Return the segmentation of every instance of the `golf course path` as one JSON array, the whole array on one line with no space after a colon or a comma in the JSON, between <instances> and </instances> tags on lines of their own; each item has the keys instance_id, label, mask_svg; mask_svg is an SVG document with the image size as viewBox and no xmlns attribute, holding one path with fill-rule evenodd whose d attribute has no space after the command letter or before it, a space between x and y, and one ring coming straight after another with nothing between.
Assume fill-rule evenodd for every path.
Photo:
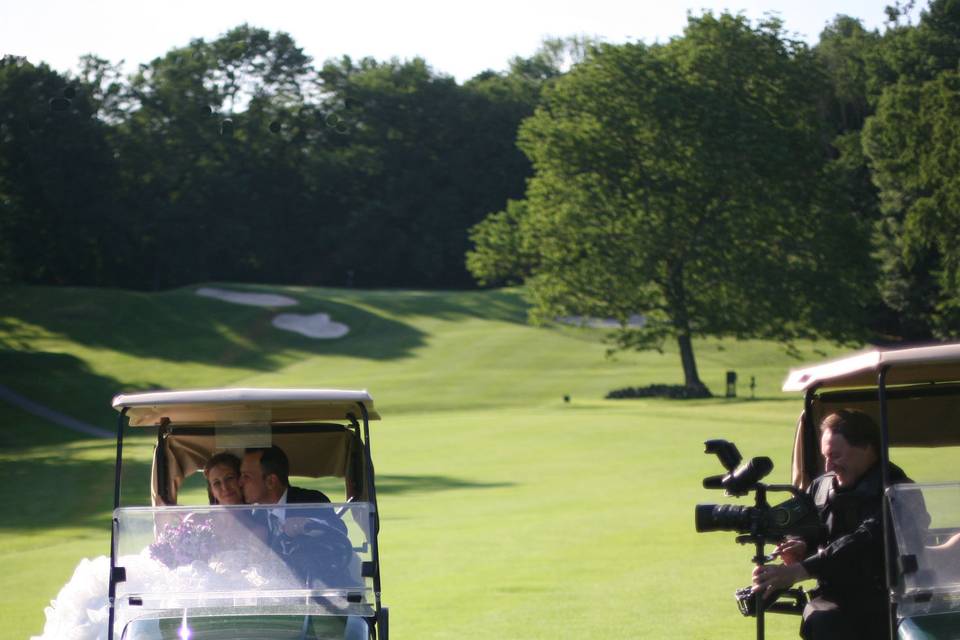
<instances>
[{"instance_id":1,"label":"golf course path","mask_svg":"<svg viewBox=\"0 0 960 640\"><path fill-rule=\"evenodd\" d=\"M106 438L112 438L116 435L109 431L88 424L37 403L22 396L0 384L0 399L20 408L32 414L66 428L95 437Z\"/></svg>"}]
</instances>

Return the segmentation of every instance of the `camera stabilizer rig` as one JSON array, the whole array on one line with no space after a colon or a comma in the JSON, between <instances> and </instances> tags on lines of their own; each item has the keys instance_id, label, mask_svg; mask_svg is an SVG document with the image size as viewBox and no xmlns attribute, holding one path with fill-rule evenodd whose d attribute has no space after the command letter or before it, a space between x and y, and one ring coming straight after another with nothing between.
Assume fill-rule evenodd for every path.
<instances>
[{"instance_id":1,"label":"camera stabilizer rig","mask_svg":"<svg viewBox=\"0 0 960 640\"><path fill-rule=\"evenodd\" d=\"M775 558L764 553L764 544L778 544L789 536L812 537L819 532L821 525L811 498L791 485L768 485L760 482L774 467L769 457L755 457L741 466L742 457L735 445L727 440L717 439L705 441L705 454L716 454L727 473L704 478L703 487L709 489L724 489L727 496L742 497L754 490L756 503L753 507L732 505L697 504L695 514L695 523L697 532L724 531L735 531L739 533L736 540L739 544L755 544L756 553L752 562L759 567ZM762 640L764 633L764 612L801 614L808 598L802 588L785 589L764 600L759 593L753 594L749 586L735 591L739 609L744 616L755 616L757 621L757 639ZM767 491L789 492L793 497L772 507L767 501Z\"/></svg>"}]
</instances>

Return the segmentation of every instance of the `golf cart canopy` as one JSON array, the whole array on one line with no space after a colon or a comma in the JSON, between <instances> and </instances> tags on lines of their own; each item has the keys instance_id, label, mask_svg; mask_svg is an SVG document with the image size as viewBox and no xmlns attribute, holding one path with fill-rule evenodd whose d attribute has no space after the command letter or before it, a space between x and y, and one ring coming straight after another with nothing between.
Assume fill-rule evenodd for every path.
<instances>
[{"instance_id":1,"label":"golf cart canopy","mask_svg":"<svg viewBox=\"0 0 960 640\"><path fill-rule=\"evenodd\" d=\"M335 420L347 420L349 416L360 417L360 403L366 408L369 420L381 419L373 407L373 400L367 391L319 389L260 389L238 388L178 391L164 391L117 395L113 400L112 406L119 411L126 409L130 426L158 426L163 423L201 425L246 424L253 422L293 422Z\"/></svg>"},{"instance_id":2,"label":"golf cart canopy","mask_svg":"<svg viewBox=\"0 0 960 640\"><path fill-rule=\"evenodd\" d=\"M960 380L960 343L934 346L889 350L874 350L817 365L791 370L782 387L783 391L805 391L815 386L822 388L876 387L878 371L889 366L887 385L918 384L932 384Z\"/></svg>"},{"instance_id":3,"label":"golf cart canopy","mask_svg":"<svg viewBox=\"0 0 960 640\"><path fill-rule=\"evenodd\" d=\"M791 370L783 386L783 391L803 391L806 395L805 409L798 423L793 458L793 482L803 488L823 470L823 460L819 453L819 436L817 427L825 416L838 409L847 408L860 410L870 415L880 425L880 375L883 371L890 446L931 447L960 445L960 343L887 350L878 349L812 366Z\"/></svg>"},{"instance_id":4,"label":"golf cart canopy","mask_svg":"<svg viewBox=\"0 0 960 640\"><path fill-rule=\"evenodd\" d=\"M184 479L202 468L208 459L217 452L228 451L242 457L244 448L277 445L286 453L290 463L290 473L295 476L344 478L347 491L354 499L365 500L370 497L360 429L367 421L381 418L374 409L372 397L365 391L317 389L211 389L207 390L167 391L117 395L112 406L126 415L130 426L157 428L157 443L152 468L151 501L154 506L177 504L177 495Z\"/></svg>"}]
</instances>

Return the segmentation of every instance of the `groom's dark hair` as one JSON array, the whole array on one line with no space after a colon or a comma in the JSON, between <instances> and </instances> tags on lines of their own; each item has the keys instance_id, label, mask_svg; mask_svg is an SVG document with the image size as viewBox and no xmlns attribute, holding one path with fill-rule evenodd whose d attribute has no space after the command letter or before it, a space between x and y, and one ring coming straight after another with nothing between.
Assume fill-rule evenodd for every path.
<instances>
[{"instance_id":1,"label":"groom's dark hair","mask_svg":"<svg viewBox=\"0 0 960 640\"><path fill-rule=\"evenodd\" d=\"M273 474L277 475L283 487L289 487L289 461L284 451L274 444L272 447L249 448L245 449L245 453L261 453L260 464L262 472L266 475Z\"/></svg>"}]
</instances>

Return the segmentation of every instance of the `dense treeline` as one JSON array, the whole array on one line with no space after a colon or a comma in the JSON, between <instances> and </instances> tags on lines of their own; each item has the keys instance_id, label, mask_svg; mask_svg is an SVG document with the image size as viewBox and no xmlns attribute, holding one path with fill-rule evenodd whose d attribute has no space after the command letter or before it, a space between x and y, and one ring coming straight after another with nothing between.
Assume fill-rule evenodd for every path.
<instances>
[{"instance_id":1,"label":"dense treeline","mask_svg":"<svg viewBox=\"0 0 960 640\"><path fill-rule=\"evenodd\" d=\"M0 281L160 289L203 280L271 281L320 285L454 287L501 283L526 281L540 317L572 314L646 316L646 328L621 334L621 347L655 347L666 338L716 334L792 338L815 334L850 340L878 334L909 339L948 338L960 331L960 252L954 240L960 227L960 76L960 0L933 0L914 24L894 5L883 31L867 31L856 18L837 16L812 47L792 40L775 20L754 25L739 15L692 17L684 35L662 44L586 45L580 42L551 42L530 59L514 59L506 72L486 72L462 84L432 71L425 61L331 60L315 65L287 35L241 25L214 41L196 40L124 76L110 62L89 56L73 76L13 56L0 60ZM567 71L560 62L572 54L575 64Z\"/></svg>"},{"instance_id":2,"label":"dense treeline","mask_svg":"<svg viewBox=\"0 0 960 640\"><path fill-rule=\"evenodd\" d=\"M783 341L822 335L840 341L954 338L960 330L960 126L960 0L933 0L914 25L905 19L900 6L888 7L889 22L883 33L866 31L857 19L838 15L813 47L789 38L778 20L751 21L731 14L691 16L682 37L652 45L637 43L593 46L583 62L545 88L534 115L521 124L518 141L535 168L524 196L473 227L468 266L481 283L525 282L538 319L580 315L620 318L619 348L660 348L666 338L677 340L687 387L694 396L708 393L698 375L690 339L697 336L765 337ZM644 326L630 326L629 318L642 315Z\"/></svg>"},{"instance_id":3,"label":"dense treeline","mask_svg":"<svg viewBox=\"0 0 960 640\"><path fill-rule=\"evenodd\" d=\"M531 169L514 142L519 122L533 112L542 84L556 74L564 43L548 43L532 58L514 60L508 73L483 73L461 85L449 77L435 74L423 60L381 62L343 58L315 66L288 36L242 25L213 42L198 40L158 58L125 79L109 62L87 56L78 75L65 77L44 65L9 56L0 61L0 273L6 281L158 289L211 279L367 286L465 287L473 284L464 267L468 228L510 198L520 197Z\"/></svg>"}]
</instances>

